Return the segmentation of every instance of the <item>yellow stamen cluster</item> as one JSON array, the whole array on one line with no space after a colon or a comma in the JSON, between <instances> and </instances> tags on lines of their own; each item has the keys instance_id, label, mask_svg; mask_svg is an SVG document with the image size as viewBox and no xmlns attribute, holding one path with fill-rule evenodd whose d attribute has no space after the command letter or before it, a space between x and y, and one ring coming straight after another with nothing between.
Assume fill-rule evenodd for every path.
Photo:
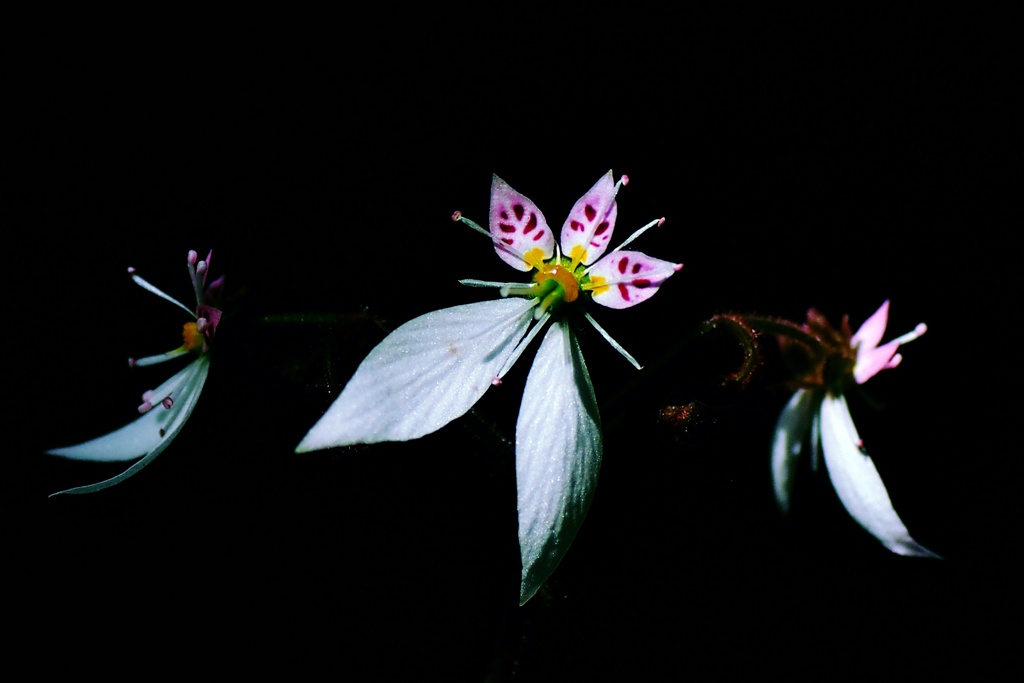
<instances>
[{"instance_id":1,"label":"yellow stamen cluster","mask_svg":"<svg viewBox=\"0 0 1024 683\"><path fill-rule=\"evenodd\" d=\"M534 268L539 270L544 268L544 252L539 248L533 248L524 255L524 261Z\"/></svg>"},{"instance_id":2,"label":"yellow stamen cluster","mask_svg":"<svg viewBox=\"0 0 1024 683\"><path fill-rule=\"evenodd\" d=\"M574 271L580 263L586 261L587 257L587 250L581 245L574 245L569 255L571 259L571 269Z\"/></svg>"},{"instance_id":3,"label":"yellow stamen cluster","mask_svg":"<svg viewBox=\"0 0 1024 683\"><path fill-rule=\"evenodd\" d=\"M197 351L202 350L205 340L204 335L199 332L195 322L189 322L184 324L182 334L184 347L190 351Z\"/></svg>"},{"instance_id":4,"label":"yellow stamen cluster","mask_svg":"<svg viewBox=\"0 0 1024 683\"><path fill-rule=\"evenodd\" d=\"M587 283L580 285L582 289L589 291L596 295L605 292L609 287L605 278L600 276L592 275Z\"/></svg>"}]
</instances>

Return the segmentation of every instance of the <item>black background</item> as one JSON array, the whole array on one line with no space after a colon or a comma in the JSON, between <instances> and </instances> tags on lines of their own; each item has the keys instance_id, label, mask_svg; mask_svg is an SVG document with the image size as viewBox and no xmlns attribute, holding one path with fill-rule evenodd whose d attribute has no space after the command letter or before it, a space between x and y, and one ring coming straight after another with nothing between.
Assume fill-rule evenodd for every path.
<instances>
[{"instance_id":1,"label":"black background","mask_svg":"<svg viewBox=\"0 0 1024 683\"><path fill-rule=\"evenodd\" d=\"M5 238L9 275L7 433L2 476L7 616L15 626L13 658L33 658L33 670L140 674L170 670L300 677L314 673L356 680L547 681L604 677L734 679L775 674L832 678L947 673L998 675L1019 643L1021 533L1017 306L1019 112L1010 107L1020 83L1000 17L843 14L641 16L624 6L608 17L589 9L552 16L519 9L460 18L385 9L357 18L136 18L131 39L112 31L29 22L6 67ZM593 508L566 559L537 598L519 608L514 467L511 439L530 354L466 417L419 441L293 455L294 446L332 401L365 353L392 328L421 313L490 296L458 285L458 278L510 279L485 239L448 219L455 208L484 224L493 172L535 201L556 228L576 199L610 168L632 180L619 196L618 240L654 217L669 219L635 248L686 265L653 300L629 311L596 310L600 323L649 368L638 374L592 331L580 335L606 426L604 464ZM804 479L789 522L774 509L768 465L772 427L788 396L769 338L763 367L745 391L718 386L740 359L728 336L694 334L701 321L726 310L802 318L809 306L858 325L886 299L892 300L888 339L925 320L930 332L904 349L904 363L865 386L881 409L851 397L855 419L900 515L915 538L947 559L933 562L892 556L846 516L823 473ZM186 251L214 249L212 274L226 274L229 298L208 383L195 413L175 443L142 474L98 494L47 499L49 492L110 477L119 468L47 458L42 451L97 436L130 421L139 395L174 369L127 369L124 360L176 346L182 316L129 282L126 266L187 303ZM658 419L662 407L699 402L699 418L679 429Z\"/></svg>"}]
</instances>

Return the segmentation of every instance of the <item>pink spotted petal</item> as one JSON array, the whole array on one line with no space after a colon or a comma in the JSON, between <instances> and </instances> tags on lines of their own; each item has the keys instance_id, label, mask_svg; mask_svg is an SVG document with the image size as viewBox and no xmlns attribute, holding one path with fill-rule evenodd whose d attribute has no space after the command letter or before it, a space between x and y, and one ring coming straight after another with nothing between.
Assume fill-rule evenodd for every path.
<instances>
[{"instance_id":1,"label":"pink spotted petal","mask_svg":"<svg viewBox=\"0 0 1024 683\"><path fill-rule=\"evenodd\" d=\"M682 268L682 264L677 264L651 257L639 251L620 250L607 256L589 270L590 285L599 285L592 290L593 301L608 307L618 309L631 307L648 299L655 294L662 283L673 274Z\"/></svg>"},{"instance_id":2,"label":"pink spotted petal","mask_svg":"<svg viewBox=\"0 0 1024 683\"><path fill-rule=\"evenodd\" d=\"M197 316L207 319L208 331L207 336L211 337L215 336L217 327L223 314L221 310L201 303L197 308Z\"/></svg>"},{"instance_id":3,"label":"pink spotted petal","mask_svg":"<svg viewBox=\"0 0 1024 683\"><path fill-rule=\"evenodd\" d=\"M225 279L225 275L222 275L208 285L204 293L204 301L208 303L214 302L214 303L218 302L223 292Z\"/></svg>"},{"instance_id":4,"label":"pink spotted petal","mask_svg":"<svg viewBox=\"0 0 1024 683\"><path fill-rule=\"evenodd\" d=\"M523 258L533 261L536 256L542 257L537 261L550 258L554 252L554 236L539 208L528 198L516 191L498 176L494 175L492 180L489 222L489 230L495 241L495 249L500 258L512 267L524 272L531 270L537 264L528 262Z\"/></svg>"},{"instance_id":5,"label":"pink spotted petal","mask_svg":"<svg viewBox=\"0 0 1024 683\"><path fill-rule=\"evenodd\" d=\"M615 183L610 169L594 186L577 201L562 227L560 241L563 254L576 259L577 257L573 250L578 247L585 250L585 256L578 258L583 264L588 265L598 260L605 252L613 232L617 213L617 206L615 200Z\"/></svg>"},{"instance_id":6,"label":"pink spotted petal","mask_svg":"<svg viewBox=\"0 0 1024 683\"><path fill-rule=\"evenodd\" d=\"M851 347L859 349L859 354L873 350L878 346L885 332L889 308L889 303L887 299L875 313L865 321L851 339Z\"/></svg>"},{"instance_id":7,"label":"pink spotted petal","mask_svg":"<svg viewBox=\"0 0 1024 683\"><path fill-rule=\"evenodd\" d=\"M854 379L858 384L862 384L879 372L884 369L895 367L900 362L901 357L897 352L900 345L900 340L894 340L882 346L865 350L862 346L858 351L858 356L854 370Z\"/></svg>"},{"instance_id":8,"label":"pink spotted petal","mask_svg":"<svg viewBox=\"0 0 1024 683\"><path fill-rule=\"evenodd\" d=\"M897 339L880 347L878 346L885 332L890 302L886 300L875 313L865 321L851 339L851 346L857 351L857 358L854 370L854 379L858 384L862 384L882 370L895 365L894 361L900 343Z\"/></svg>"}]
</instances>

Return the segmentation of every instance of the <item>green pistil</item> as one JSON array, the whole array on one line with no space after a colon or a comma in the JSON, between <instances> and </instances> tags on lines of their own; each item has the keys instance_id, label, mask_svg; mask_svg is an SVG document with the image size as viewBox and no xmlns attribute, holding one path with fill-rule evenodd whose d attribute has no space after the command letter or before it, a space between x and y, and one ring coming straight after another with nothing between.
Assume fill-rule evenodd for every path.
<instances>
[{"instance_id":1,"label":"green pistil","mask_svg":"<svg viewBox=\"0 0 1024 683\"><path fill-rule=\"evenodd\" d=\"M580 289L580 281L584 277L582 269L570 270L571 261L563 258L557 264L553 261L545 264L538 269L533 278L536 288L534 296L540 299L540 303L537 315L542 315L550 309L553 313L563 303L571 303L579 297Z\"/></svg>"},{"instance_id":2,"label":"green pistil","mask_svg":"<svg viewBox=\"0 0 1024 683\"><path fill-rule=\"evenodd\" d=\"M540 299L540 303L534 317L539 318L550 309L557 309L557 305L564 300L565 296L564 288L559 285L555 280L551 279L539 283L539 290L535 295Z\"/></svg>"}]
</instances>

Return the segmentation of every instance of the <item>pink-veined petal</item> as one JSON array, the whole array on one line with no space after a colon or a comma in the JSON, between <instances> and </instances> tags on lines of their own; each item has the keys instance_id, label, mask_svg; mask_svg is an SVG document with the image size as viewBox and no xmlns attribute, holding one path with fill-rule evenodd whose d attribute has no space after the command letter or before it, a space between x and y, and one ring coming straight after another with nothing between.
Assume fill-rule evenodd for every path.
<instances>
[{"instance_id":1,"label":"pink-veined petal","mask_svg":"<svg viewBox=\"0 0 1024 683\"><path fill-rule=\"evenodd\" d=\"M500 258L512 267L525 273L554 254L554 236L541 211L531 200L515 190L495 174L492 179L489 221L489 230L495 241L495 249Z\"/></svg>"},{"instance_id":2,"label":"pink-veined petal","mask_svg":"<svg viewBox=\"0 0 1024 683\"><path fill-rule=\"evenodd\" d=\"M853 372L854 379L858 384L862 384L882 370L894 368L901 362L902 356L897 352L900 346L920 337L928 330L924 323L919 323L914 330L888 342L882 346L878 346L886 328L889 304L887 299L882 305L860 328L851 338L851 345L856 351L857 357Z\"/></svg>"},{"instance_id":3,"label":"pink-veined petal","mask_svg":"<svg viewBox=\"0 0 1024 683\"><path fill-rule=\"evenodd\" d=\"M467 412L485 393L515 350L532 320L535 301L521 298L508 298L447 308L420 316L399 327L376 346L362 362L340 395L299 444L296 453L352 444L411 440L433 432Z\"/></svg>"},{"instance_id":4,"label":"pink-veined petal","mask_svg":"<svg viewBox=\"0 0 1024 683\"><path fill-rule=\"evenodd\" d=\"M577 341L568 324L563 321L552 325L545 335L527 379L516 429L516 466L522 575L520 604L527 602L555 570L583 522L596 486L603 448L599 414L593 387Z\"/></svg>"},{"instance_id":5,"label":"pink-veined petal","mask_svg":"<svg viewBox=\"0 0 1024 683\"><path fill-rule=\"evenodd\" d=\"M825 397L821 406L821 437L826 466L838 497L853 519L894 553L907 556L939 557L915 541L894 510L886 489L870 457L862 450L860 438L852 420L845 398L841 395L837 397Z\"/></svg>"},{"instance_id":6,"label":"pink-veined petal","mask_svg":"<svg viewBox=\"0 0 1024 683\"><path fill-rule=\"evenodd\" d=\"M894 340L880 347L870 349L866 351L862 348L858 348L857 360L854 369L854 379L858 384L862 384L879 372L884 369L894 367L901 360L897 352L900 345L900 340Z\"/></svg>"},{"instance_id":7,"label":"pink-veined petal","mask_svg":"<svg viewBox=\"0 0 1024 683\"><path fill-rule=\"evenodd\" d=\"M620 250L608 255L589 270L591 292L595 302L608 307L618 309L631 307L648 299L656 293L663 282L682 267L682 265L654 258L638 251Z\"/></svg>"},{"instance_id":8,"label":"pink-veined petal","mask_svg":"<svg viewBox=\"0 0 1024 683\"><path fill-rule=\"evenodd\" d=\"M124 427L95 439L73 446L48 450L48 454L79 460L98 461L125 461L139 459L133 465L119 475L92 485L82 486L58 492L51 495L89 493L110 487L134 475L155 459L177 436L193 411L208 375L210 359L208 355L202 355L180 371L162 386L174 386L168 394L173 400L171 407L166 409L160 405L155 406Z\"/></svg>"},{"instance_id":9,"label":"pink-veined petal","mask_svg":"<svg viewBox=\"0 0 1024 683\"><path fill-rule=\"evenodd\" d=\"M560 238L560 243L563 254L586 265L593 263L599 259L605 252L613 232L617 213L615 182L610 169L595 185L576 202L562 227Z\"/></svg>"},{"instance_id":10,"label":"pink-veined petal","mask_svg":"<svg viewBox=\"0 0 1024 683\"><path fill-rule=\"evenodd\" d=\"M783 410L777 422L772 445L771 467L776 501L783 513L788 513L790 508L790 498L796 465L808 439L812 421L816 414L821 397L818 393L800 388L791 398Z\"/></svg>"},{"instance_id":11,"label":"pink-veined petal","mask_svg":"<svg viewBox=\"0 0 1024 683\"><path fill-rule=\"evenodd\" d=\"M886 329L890 301L886 300L860 327L851 339L851 347L858 349L858 354L870 351L876 348L880 342Z\"/></svg>"}]
</instances>

